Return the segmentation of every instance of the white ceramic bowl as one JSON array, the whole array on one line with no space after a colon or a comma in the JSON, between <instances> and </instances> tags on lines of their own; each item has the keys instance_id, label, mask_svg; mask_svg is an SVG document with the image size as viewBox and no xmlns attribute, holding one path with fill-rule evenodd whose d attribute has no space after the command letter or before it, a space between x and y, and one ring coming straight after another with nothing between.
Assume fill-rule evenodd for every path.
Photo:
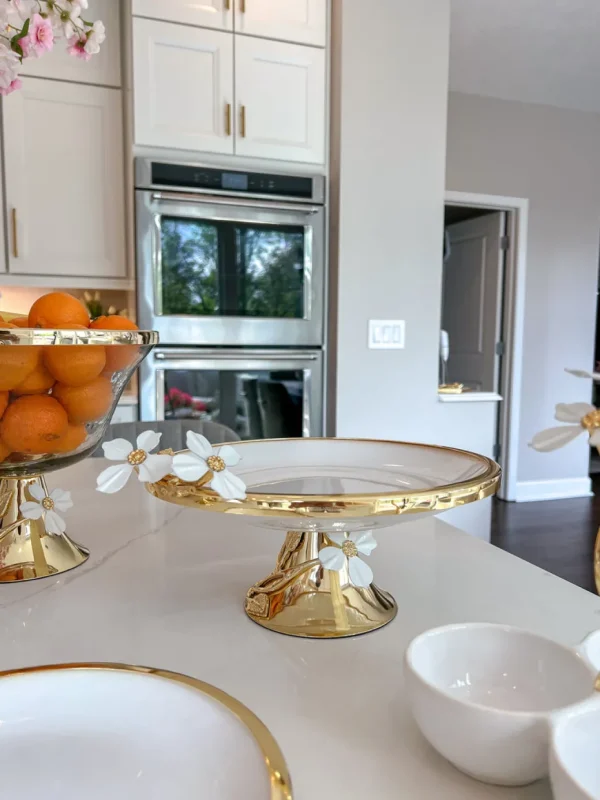
<instances>
[{"instance_id":1,"label":"white ceramic bowl","mask_svg":"<svg viewBox=\"0 0 600 800\"><path fill-rule=\"evenodd\" d=\"M427 631L416 638L408 647L405 658L405 671L408 700L421 731L435 749L462 771L481 781L508 786L525 785L547 775L550 727L556 711L589 700L594 694L594 683L600 667L600 653L592 654L599 634L594 634L576 650L520 629L488 623L469 623L453 625Z\"/></svg>"},{"instance_id":2,"label":"white ceramic bowl","mask_svg":"<svg viewBox=\"0 0 600 800\"><path fill-rule=\"evenodd\" d=\"M550 751L550 774L555 800L600 800L600 695L595 703L567 711L560 715L555 720Z\"/></svg>"}]
</instances>

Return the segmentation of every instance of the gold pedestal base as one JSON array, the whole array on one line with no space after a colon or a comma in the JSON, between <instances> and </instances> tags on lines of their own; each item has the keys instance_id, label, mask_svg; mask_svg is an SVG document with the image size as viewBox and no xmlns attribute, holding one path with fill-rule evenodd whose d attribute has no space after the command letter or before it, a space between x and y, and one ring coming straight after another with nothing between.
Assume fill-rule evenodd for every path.
<instances>
[{"instance_id":1,"label":"gold pedestal base","mask_svg":"<svg viewBox=\"0 0 600 800\"><path fill-rule=\"evenodd\" d=\"M47 492L44 479L40 476L30 478L8 479L0 479L0 582L17 582L37 579L65 572L78 566L86 561L90 554L87 550L70 540L66 534L54 535L46 532L43 520L34 520L24 519L19 510L20 504L32 499L27 490L32 483L40 482Z\"/></svg>"},{"instance_id":2,"label":"gold pedestal base","mask_svg":"<svg viewBox=\"0 0 600 800\"><path fill-rule=\"evenodd\" d=\"M347 569L337 572L324 569L318 558L319 550L326 545L326 534L311 532L289 532L278 557L275 571L248 591L245 604L246 613L253 621L270 630L288 635L312 638L342 638L370 632L391 622L397 614L397 606L393 598L373 584L366 588L358 588L351 584Z\"/></svg>"}]
</instances>

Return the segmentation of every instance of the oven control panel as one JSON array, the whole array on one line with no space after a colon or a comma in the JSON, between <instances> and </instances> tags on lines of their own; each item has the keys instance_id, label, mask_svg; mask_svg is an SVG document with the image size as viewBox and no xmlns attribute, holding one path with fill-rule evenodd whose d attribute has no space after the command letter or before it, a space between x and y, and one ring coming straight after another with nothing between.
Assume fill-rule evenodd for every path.
<instances>
[{"instance_id":1,"label":"oven control panel","mask_svg":"<svg viewBox=\"0 0 600 800\"><path fill-rule=\"evenodd\" d=\"M315 194L315 178L301 176L227 170L203 166L171 164L160 162L151 162L151 182L153 186L168 188L181 188L255 195L269 195L317 201Z\"/></svg>"}]
</instances>

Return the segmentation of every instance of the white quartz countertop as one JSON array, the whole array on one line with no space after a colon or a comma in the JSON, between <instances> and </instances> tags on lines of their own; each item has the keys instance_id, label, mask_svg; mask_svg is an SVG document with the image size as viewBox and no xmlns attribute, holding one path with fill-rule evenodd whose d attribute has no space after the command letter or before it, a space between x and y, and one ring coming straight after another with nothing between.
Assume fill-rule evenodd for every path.
<instances>
[{"instance_id":1,"label":"white quartz countertop","mask_svg":"<svg viewBox=\"0 0 600 800\"><path fill-rule=\"evenodd\" d=\"M294 783L294 800L416 800L547 799L551 797L546 781L522 789L485 786L459 773L428 746L408 714L403 685L402 655L410 639L427 628L457 621L484 620L520 625L572 645L600 626L600 599L433 518L398 525L378 533L379 547L371 558L380 586L392 592L400 606L397 619L383 629L355 639L320 641L283 637L255 625L244 614L243 601L247 588L271 570L281 541L280 533L253 528L243 518L203 513L168 505L148 495L134 479L119 495L105 496L95 492L95 477L105 465L102 459L91 459L49 477L49 486L72 490L75 506L67 514L70 535L92 551L88 563L62 576L21 584L0 585L0 668L7 669L48 663L104 661L146 665L187 673L222 688L250 707L268 725L284 752Z\"/></svg>"}]
</instances>

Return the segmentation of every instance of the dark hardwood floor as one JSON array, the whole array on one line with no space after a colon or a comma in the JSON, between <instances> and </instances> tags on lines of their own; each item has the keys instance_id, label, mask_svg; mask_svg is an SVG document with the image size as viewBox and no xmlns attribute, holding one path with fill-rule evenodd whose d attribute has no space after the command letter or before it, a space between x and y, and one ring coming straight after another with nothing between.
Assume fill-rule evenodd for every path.
<instances>
[{"instance_id":1,"label":"dark hardwood floor","mask_svg":"<svg viewBox=\"0 0 600 800\"><path fill-rule=\"evenodd\" d=\"M593 554L595 541L600 522L600 475L595 475L594 480L594 497L526 503L508 503L495 500L492 517L492 544L569 581L587 590L595 592L593 569Z\"/></svg>"}]
</instances>

